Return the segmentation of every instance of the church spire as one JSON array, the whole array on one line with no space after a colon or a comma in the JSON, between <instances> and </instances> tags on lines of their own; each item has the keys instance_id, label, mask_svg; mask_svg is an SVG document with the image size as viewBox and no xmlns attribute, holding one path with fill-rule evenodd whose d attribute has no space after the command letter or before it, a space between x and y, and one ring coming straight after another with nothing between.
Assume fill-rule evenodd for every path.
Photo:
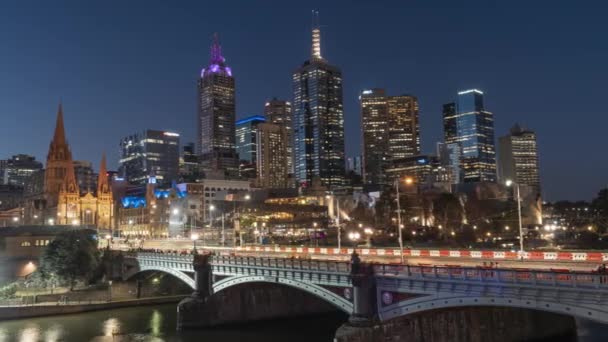
<instances>
[{"instance_id":1,"label":"church spire","mask_svg":"<svg viewBox=\"0 0 608 342\"><path fill-rule=\"evenodd\" d=\"M97 186L97 197L101 194L109 192L109 188L107 172L106 161L106 156L105 152L104 152L101 159L98 177Z\"/></svg>"},{"instance_id":2,"label":"church spire","mask_svg":"<svg viewBox=\"0 0 608 342\"><path fill-rule=\"evenodd\" d=\"M312 39L311 56L313 60L323 60L321 53L321 35L319 17L319 11L312 10Z\"/></svg>"},{"instance_id":3,"label":"church spire","mask_svg":"<svg viewBox=\"0 0 608 342\"><path fill-rule=\"evenodd\" d=\"M66 145L65 131L63 117L63 112L62 103L60 103L58 107L58 111L56 121L56 125L55 129L52 143L56 145Z\"/></svg>"}]
</instances>

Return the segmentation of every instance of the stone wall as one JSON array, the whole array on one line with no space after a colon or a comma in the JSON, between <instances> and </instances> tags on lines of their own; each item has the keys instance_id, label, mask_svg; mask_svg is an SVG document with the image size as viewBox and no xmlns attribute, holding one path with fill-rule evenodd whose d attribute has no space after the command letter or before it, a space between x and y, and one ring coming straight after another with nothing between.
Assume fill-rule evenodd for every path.
<instances>
[{"instance_id":1,"label":"stone wall","mask_svg":"<svg viewBox=\"0 0 608 342\"><path fill-rule=\"evenodd\" d=\"M353 327L346 324L339 328L336 334L335 342L415 342L419 341L432 342L482 342L543 341L577 341L575 319L567 316L525 309L492 307L470 307L466 308L441 309L400 317L387 322L369 327Z\"/></svg>"},{"instance_id":2,"label":"stone wall","mask_svg":"<svg viewBox=\"0 0 608 342\"><path fill-rule=\"evenodd\" d=\"M183 329L212 327L220 325L242 323L252 321L293 317L338 311L334 306L315 296L304 291L286 286L267 283L248 283L227 288L207 298L187 298L178 305L178 328Z\"/></svg>"}]
</instances>

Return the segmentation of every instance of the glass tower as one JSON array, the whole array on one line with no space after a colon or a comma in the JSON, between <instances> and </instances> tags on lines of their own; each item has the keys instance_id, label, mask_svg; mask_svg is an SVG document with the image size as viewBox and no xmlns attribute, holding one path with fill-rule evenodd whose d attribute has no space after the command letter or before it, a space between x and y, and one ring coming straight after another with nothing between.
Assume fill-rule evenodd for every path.
<instances>
[{"instance_id":1,"label":"glass tower","mask_svg":"<svg viewBox=\"0 0 608 342\"><path fill-rule=\"evenodd\" d=\"M386 96L384 89L363 90L360 96L360 100L362 127L363 174L364 182L371 185L388 185L389 181L385 174L385 169L392 166L393 162L399 159L411 157L420 153L420 145L418 111L418 102L416 97L408 95Z\"/></svg>"},{"instance_id":2,"label":"glass tower","mask_svg":"<svg viewBox=\"0 0 608 342\"><path fill-rule=\"evenodd\" d=\"M322 184L330 188L341 187L344 183L345 168L344 153L344 127L343 108L342 75L339 68L331 65L321 56L320 41L320 31L319 24L314 24L312 31L312 51L310 59L293 73L293 83L294 99L293 103L294 165L295 177L300 187L311 186L313 178L319 178Z\"/></svg>"},{"instance_id":3,"label":"glass tower","mask_svg":"<svg viewBox=\"0 0 608 342\"><path fill-rule=\"evenodd\" d=\"M208 66L202 70L198 85L199 102L198 113L198 143L203 165L207 168L216 171L222 171L228 176L236 176L238 163L235 147L235 81L233 77L231 68L225 64L225 59L222 55L221 48L216 34L211 49L211 57Z\"/></svg>"},{"instance_id":4,"label":"glass tower","mask_svg":"<svg viewBox=\"0 0 608 342\"><path fill-rule=\"evenodd\" d=\"M239 175L244 178L256 178L257 149L257 128L259 124L266 122L266 120L263 116L255 115L240 120L236 122L236 148L239 158Z\"/></svg>"},{"instance_id":5,"label":"glass tower","mask_svg":"<svg viewBox=\"0 0 608 342\"><path fill-rule=\"evenodd\" d=\"M286 154L288 173L293 175L294 171L293 166L293 135L292 112L292 107L290 102L275 98L265 103L264 114L269 123L279 125L285 128L287 135L285 143L286 145Z\"/></svg>"},{"instance_id":6,"label":"glass tower","mask_svg":"<svg viewBox=\"0 0 608 342\"><path fill-rule=\"evenodd\" d=\"M482 91L474 89L459 92L456 102L445 104L443 108L444 134L446 144L459 144L462 154L459 165L463 174L464 183L477 182L496 182L496 163L493 114L485 110Z\"/></svg>"}]
</instances>

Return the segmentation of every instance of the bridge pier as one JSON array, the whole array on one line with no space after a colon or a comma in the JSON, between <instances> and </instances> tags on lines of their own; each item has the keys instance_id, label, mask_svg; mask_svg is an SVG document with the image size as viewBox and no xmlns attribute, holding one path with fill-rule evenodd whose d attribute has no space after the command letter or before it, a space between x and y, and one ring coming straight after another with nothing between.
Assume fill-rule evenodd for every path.
<instances>
[{"instance_id":1,"label":"bridge pier","mask_svg":"<svg viewBox=\"0 0 608 342\"><path fill-rule=\"evenodd\" d=\"M200 316L213 291L212 284L212 269L209 261L210 255L203 255L195 254L193 261L195 288L191 296L180 301L177 308L177 330L200 327Z\"/></svg>"}]
</instances>

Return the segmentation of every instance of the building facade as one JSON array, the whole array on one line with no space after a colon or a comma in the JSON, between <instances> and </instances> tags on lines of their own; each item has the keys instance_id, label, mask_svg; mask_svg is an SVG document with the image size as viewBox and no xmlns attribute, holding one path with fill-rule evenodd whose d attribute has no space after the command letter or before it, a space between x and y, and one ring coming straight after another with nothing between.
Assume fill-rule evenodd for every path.
<instances>
[{"instance_id":1,"label":"building facade","mask_svg":"<svg viewBox=\"0 0 608 342\"><path fill-rule=\"evenodd\" d=\"M287 129L281 125L269 123L262 123L257 126L257 134L256 138L257 156L257 176L256 185L263 188L289 188L289 168L287 155L288 135Z\"/></svg>"},{"instance_id":2,"label":"building facade","mask_svg":"<svg viewBox=\"0 0 608 342\"><path fill-rule=\"evenodd\" d=\"M179 134L173 132L154 130L148 129L141 133L132 135L121 139L120 143L121 157L119 161L119 175L132 184L145 185L151 177L161 184L170 184L178 179L179 161Z\"/></svg>"},{"instance_id":3,"label":"building facade","mask_svg":"<svg viewBox=\"0 0 608 342\"><path fill-rule=\"evenodd\" d=\"M276 97L271 100L266 102L264 110L264 114L269 123L279 125L284 127L287 133L286 148L286 152L285 156L287 160L288 172L290 175L294 175L293 156L293 134L292 107L291 102L278 99Z\"/></svg>"},{"instance_id":4,"label":"building facade","mask_svg":"<svg viewBox=\"0 0 608 342\"><path fill-rule=\"evenodd\" d=\"M312 50L311 57L293 73L293 85L294 99L293 104L294 164L295 178L299 187L307 187L311 185L313 178L319 178L324 185L330 188L343 187L345 171L344 136L343 96L342 87L342 74L339 68L330 64L321 56L320 37L320 29L318 25L314 25L312 31Z\"/></svg>"},{"instance_id":5,"label":"building facade","mask_svg":"<svg viewBox=\"0 0 608 342\"><path fill-rule=\"evenodd\" d=\"M534 131L526 129L522 129L518 124L511 129L509 134L499 138L499 164L499 178L503 183L507 180L511 180L521 185L527 185L537 196L541 191L539 165L538 153L536 135Z\"/></svg>"},{"instance_id":6,"label":"building facade","mask_svg":"<svg viewBox=\"0 0 608 342\"><path fill-rule=\"evenodd\" d=\"M252 179L256 178L257 152L257 129L259 124L266 122L266 120L263 116L255 115L240 120L236 122L236 148L239 159L239 177L247 179Z\"/></svg>"},{"instance_id":7,"label":"building facade","mask_svg":"<svg viewBox=\"0 0 608 342\"><path fill-rule=\"evenodd\" d=\"M72 225L80 225L95 226L99 228L113 228L113 196L110 188L107 174L105 154L102 155L96 189L91 189L84 193L81 192L77 182L71 151L66 139L63 121L63 111L60 104L57 117L55 132L49 148L46 167L44 187L45 210L46 216L30 212L33 218L45 218L47 224Z\"/></svg>"},{"instance_id":8,"label":"building facade","mask_svg":"<svg viewBox=\"0 0 608 342\"><path fill-rule=\"evenodd\" d=\"M41 162L35 160L34 156L23 154L13 155L10 159L0 160L0 185L9 185L24 188L34 173L41 170L43 166Z\"/></svg>"},{"instance_id":9,"label":"building facade","mask_svg":"<svg viewBox=\"0 0 608 342\"><path fill-rule=\"evenodd\" d=\"M462 151L462 155L459 166L463 174L463 182L467 183L476 182L496 182L497 178L496 171L496 159L494 135L494 123L493 114L485 110L482 91L475 89L458 92L457 101L443 105L444 140L445 144L459 144Z\"/></svg>"},{"instance_id":10,"label":"building facade","mask_svg":"<svg viewBox=\"0 0 608 342\"><path fill-rule=\"evenodd\" d=\"M235 148L235 80L230 67L226 65L217 36L215 35L211 50L211 56L208 67L202 69L198 83L198 138L199 152L205 167L217 172L218 171L224 172L227 176L236 176L238 171L238 160Z\"/></svg>"},{"instance_id":11,"label":"building facade","mask_svg":"<svg viewBox=\"0 0 608 342\"><path fill-rule=\"evenodd\" d=\"M387 181L385 173L386 168L390 167L395 160L414 156L420 153L420 144L418 110L418 102L416 97L408 95L392 96L387 96L384 89L363 90L360 96L363 162L363 178L365 184L386 185Z\"/></svg>"},{"instance_id":12,"label":"building facade","mask_svg":"<svg viewBox=\"0 0 608 342\"><path fill-rule=\"evenodd\" d=\"M81 193L89 192L96 188L96 183L98 176L94 171L92 163L88 161L74 160L74 166L76 178L78 185L80 189Z\"/></svg>"}]
</instances>

